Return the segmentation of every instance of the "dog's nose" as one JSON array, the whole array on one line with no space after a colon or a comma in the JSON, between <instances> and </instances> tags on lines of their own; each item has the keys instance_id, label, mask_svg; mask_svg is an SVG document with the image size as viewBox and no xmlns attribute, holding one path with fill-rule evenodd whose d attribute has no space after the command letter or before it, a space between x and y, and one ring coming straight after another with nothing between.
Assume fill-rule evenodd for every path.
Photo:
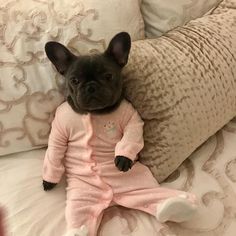
<instances>
[{"instance_id":1,"label":"dog's nose","mask_svg":"<svg viewBox=\"0 0 236 236\"><path fill-rule=\"evenodd\" d=\"M95 91L95 89L93 85L89 85L89 87L88 85L86 89L87 93L94 93Z\"/></svg>"}]
</instances>

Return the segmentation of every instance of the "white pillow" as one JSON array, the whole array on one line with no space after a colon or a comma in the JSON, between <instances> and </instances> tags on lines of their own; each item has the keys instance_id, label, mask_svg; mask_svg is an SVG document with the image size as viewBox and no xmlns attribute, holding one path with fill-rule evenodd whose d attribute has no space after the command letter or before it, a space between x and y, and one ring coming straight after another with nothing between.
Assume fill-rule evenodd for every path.
<instances>
[{"instance_id":1,"label":"white pillow","mask_svg":"<svg viewBox=\"0 0 236 236\"><path fill-rule=\"evenodd\" d=\"M148 38L154 38L160 36L164 33L178 26L183 25L193 19L201 17L212 9L216 7L222 0L143 0L141 7L145 24L145 33Z\"/></svg>"},{"instance_id":2,"label":"white pillow","mask_svg":"<svg viewBox=\"0 0 236 236\"><path fill-rule=\"evenodd\" d=\"M46 42L51 40L58 41L68 46L77 54L86 53L93 51L103 51L109 41L117 32L126 31L130 33L132 40L135 40L144 38L144 26L140 8L139 0L128 0L124 1L116 0L108 0L104 1L98 0L42 0L38 1L32 0L20 0L16 1L4 0L0 0L0 91L0 155L26 150L46 145L51 122L53 117L54 111L64 98L62 94L58 91L62 81L47 58L44 52L44 46Z\"/></svg>"}]
</instances>

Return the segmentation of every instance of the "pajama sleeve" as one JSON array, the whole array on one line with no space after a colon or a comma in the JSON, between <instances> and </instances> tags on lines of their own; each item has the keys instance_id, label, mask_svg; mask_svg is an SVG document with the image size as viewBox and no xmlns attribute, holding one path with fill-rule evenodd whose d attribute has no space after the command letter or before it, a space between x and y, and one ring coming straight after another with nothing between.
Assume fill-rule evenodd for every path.
<instances>
[{"instance_id":1,"label":"pajama sleeve","mask_svg":"<svg viewBox=\"0 0 236 236\"><path fill-rule=\"evenodd\" d=\"M117 143L115 150L115 156L124 156L132 160L133 161L137 158L137 154L140 152L144 145L143 136L143 124L144 124L137 111L133 108L131 104L127 103L127 108L124 113L122 118L123 118L122 126L123 132L123 136L121 140Z\"/></svg>"},{"instance_id":2,"label":"pajama sleeve","mask_svg":"<svg viewBox=\"0 0 236 236\"><path fill-rule=\"evenodd\" d=\"M65 170L63 163L63 159L66 151L67 149L68 138L67 137L66 130L62 128L62 127L61 123L58 116L62 115L57 112L56 113L55 117L53 121L48 143L48 148L46 152L43 167L43 180L53 183L58 183L60 180Z\"/></svg>"}]
</instances>

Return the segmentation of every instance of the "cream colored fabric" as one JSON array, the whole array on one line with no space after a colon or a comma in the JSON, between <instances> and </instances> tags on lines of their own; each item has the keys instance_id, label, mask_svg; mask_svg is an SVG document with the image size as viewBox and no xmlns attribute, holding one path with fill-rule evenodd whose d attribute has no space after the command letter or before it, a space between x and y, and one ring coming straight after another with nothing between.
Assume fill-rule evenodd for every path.
<instances>
[{"instance_id":1,"label":"cream colored fabric","mask_svg":"<svg viewBox=\"0 0 236 236\"><path fill-rule=\"evenodd\" d=\"M126 96L140 113L145 123L144 131L145 145L139 159L150 168L157 179L161 182L178 167L195 149L236 115L236 9L236 0L225 0L213 14L190 22L185 26L172 31L157 39L134 42L131 52L129 63L124 72L125 78Z\"/></svg>"},{"instance_id":2,"label":"cream colored fabric","mask_svg":"<svg viewBox=\"0 0 236 236\"><path fill-rule=\"evenodd\" d=\"M229 123L215 135L213 136L196 151L181 165L179 169L172 174L162 186L174 188L195 193L199 198L200 206L197 215L190 222L183 224L168 223L168 226L158 224L155 218L140 211L114 206L110 208L106 209L101 225L98 236L142 236L146 235L165 236L234 236L236 231L236 221L235 217L236 208L236 204L235 200L236 196L236 144L236 118ZM0 205L2 205L8 210L7 218L9 235L24 236L62 236L65 231L66 226L64 217L65 199L65 181L50 192L43 192L41 184L41 169L45 152L44 148L42 149L15 154L0 158L0 178L1 184Z\"/></svg>"},{"instance_id":3,"label":"cream colored fabric","mask_svg":"<svg viewBox=\"0 0 236 236\"><path fill-rule=\"evenodd\" d=\"M125 1L113 0L99 1L101 0L74 0L70 1L64 0L21 0L17 1L9 0L0 0L0 105L0 155L35 148L47 144L48 135L55 108L60 104L63 99L63 94L59 91L63 81L55 71L44 53L44 46L47 41L52 40L59 41L70 47L76 54L86 53L93 51L103 51L109 41L117 32L126 31L130 33L133 40L144 38L144 31L143 22L139 7L139 0L129 0Z\"/></svg>"},{"instance_id":4,"label":"cream colored fabric","mask_svg":"<svg viewBox=\"0 0 236 236\"><path fill-rule=\"evenodd\" d=\"M236 229L236 218L235 220L236 204L235 200L236 196L236 160L235 156L236 150L236 120L234 119L213 136L197 150L181 166L168 180L169 183L165 183L165 186L169 187L173 187L196 193L200 200L200 206L197 215L189 222L182 224L176 224L170 223L168 224L171 229L176 235L181 236L231 236L235 235Z\"/></svg>"},{"instance_id":5,"label":"cream colored fabric","mask_svg":"<svg viewBox=\"0 0 236 236\"><path fill-rule=\"evenodd\" d=\"M208 12L213 8L217 6L222 0L143 0L141 7L142 12L145 23L145 30L147 38L154 38L160 36L164 33L178 26L183 25L193 19L201 17Z\"/></svg>"}]
</instances>

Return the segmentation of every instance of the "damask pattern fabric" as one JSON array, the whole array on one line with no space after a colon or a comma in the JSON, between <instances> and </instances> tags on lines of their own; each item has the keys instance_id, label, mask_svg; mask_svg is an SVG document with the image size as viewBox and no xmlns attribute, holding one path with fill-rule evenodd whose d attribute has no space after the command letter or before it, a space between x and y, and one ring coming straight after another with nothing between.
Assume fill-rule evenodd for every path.
<instances>
[{"instance_id":1,"label":"damask pattern fabric","mask_svg":"<svg viewBox=\"0 0 236 236\"><path fill-rule=\"evenodd\" d=\"M62 102L64 98L62 91L63 85L63 80L56 72L44 53L44 46L47 41L51 40L58 41L66 45L76 54L80 54L99 51L103 51L109 41L117 32L126 31L131 34L132 40L144 39L144 27L142 17L140 11L139 0L126 0L128 1L110 0L103 1L95 0L74 0L70 1L62 0L21 0L17 1L13 0L0 0L0 91L0 155L36 148L47 144L48 136L55 109Z\"/></svg>"},{"instance_id":2,"label":"damask pattern fabric","mask_svg":"<svg viewBox=\"0 0 236 236\"><path fill-rule=\"evenodd\" d=\"M142 12L145 23L145 33L148 38L154 38L160 36L164 33L175 28L175 27L183 25L191 20L201 17L210 11L218 5L222 0L179 0L175 1L171 0L143 0L141 7Z\"/></svg>"},{"instance_id":3,"label":"damask pattern fabric","mask_svg":"<svg viewBox=\"0 0 236 236\"><path fill-rule=\"evenodd\" d=\"M236 198L236 160L235 156L236 150L236 121L235 118L226 125L193 153L190 158L186 160L176 172L168 179L164 185L167 187L173 187L196 193L201 203L197 214L195 218L188 222L183 224L168 224L171 229L176 235L181 236L233 236L236 231L236 220L234 216L236 212L236 204L234 199Z\"/></svg>"},{"instance_id":4,"label":"damask pattern fabric","mask_svg":"<svg viewBox=\"0 0 236 236\"><path fill-rule=\"evenodd\" d=\"M125 78L126 96L139 112L144 120L144 133L145 145L140 155L141 162L148 165L159 182L163 181L170 174L201 144L236 115L236 4L236 0L225 0L211 15L192 21L185 26L170 32L159 38L141 41L133 43L129 63L124 72Z\"/></svg>"}]
</instances>

